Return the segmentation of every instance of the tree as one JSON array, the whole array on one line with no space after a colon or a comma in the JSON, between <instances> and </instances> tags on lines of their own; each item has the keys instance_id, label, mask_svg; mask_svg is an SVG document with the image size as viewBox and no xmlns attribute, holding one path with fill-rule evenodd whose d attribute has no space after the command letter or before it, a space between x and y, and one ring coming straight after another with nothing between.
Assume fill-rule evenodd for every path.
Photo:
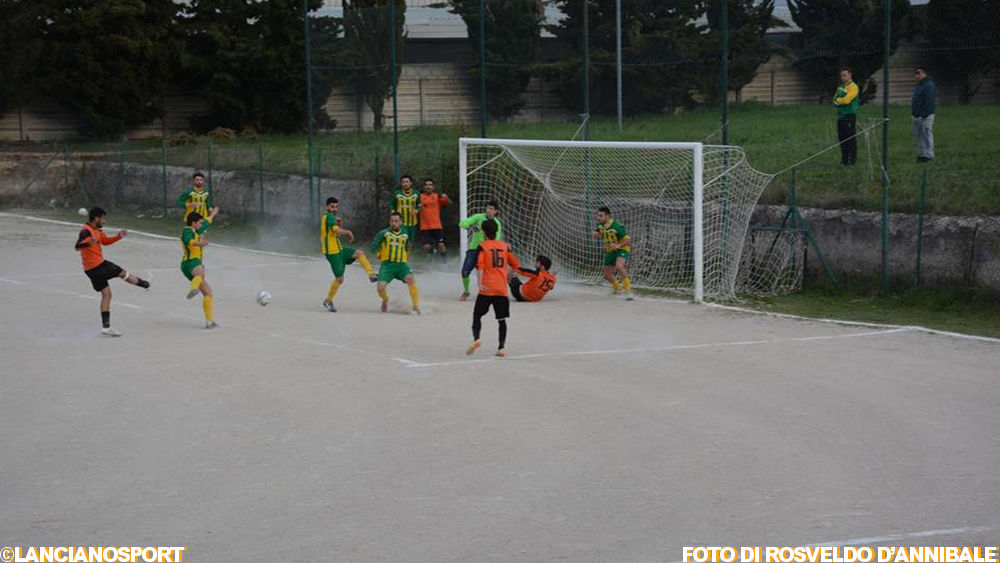
<instances>
[{"instance_id":1,"label":"tree","mask_svg":"<svg viewBox=\"0 0 1000 563\"><path fill-rule=\"evenodd\" d=\"M513 116L524 104L521 96L531 77L538 54L541 26L544 19L544 9L541 0L492 0L484 3L485 21L486 83L488 112L490 116L497 119L506 120ZM475 77L479 75L479 0L449 0L451 11L461 16L466 25L475 56Z\"/></svg>"},{"instance_id":2,"label":"tree","mask_svg":"<svg viewBox=\"0 0 1000 563\"><path fill-rule=\"evenodd\" d=\"M623 54L623 111L627 114L664 111L692 103L691 93L696 89L700 70L703 25L697 22L705 14L707 0L694 0L683 2L665 2L661 0L622 0ZM615 39L615 0L587 0L589 7L591 66L591 112L610 114L616 112ZM583 1L577 0L554 0L554 4L566 15L559 23L549 26L549 30L573 49L553 66L551 72L559 83L559 89L565 104L576 110L582 110Z\"/></svg>"},{"instance_id":3,"label":"tree","mask_svg":"<svg viewBox=\"0 0 1000 563\"><path fill-rule=\"evenodd\" d=\"M884 45L883 2L879 0L789 0L789 7L793 20L803 30L804 46L797 55L796 65L821 86L822 99L829 99L837 87L839 69L844 66L852 67L854 80L861 86L861 103L874 98L877 88L870 78L882 65ZM909 0L891 0L894 27L910 13ZM897 32L890 36L890 54L895 52L902 34Z\"/></svg>"},{"instance_id":4,"label":"tree","mask_svg":"<svg viewBox=\"0 0 1000 563\"><path fill-rule=\"evenodd\" d=\"M384 104L391 91L394 80L398 80L401 69L399 62L402 50L406 6L404 0L343 0L343 22L345 33L345 57L356 65L346 73L347 80L364 100L374 114L374 130L381 130L384 126ZM392 33L395 37L397 63L395 78L390 71ZM391 11L395 4L395 29L391 25Z\"/></svg>"},{"instance_id":5,"label":"tree","mask_svg":"<svg viewBox=\"0 0 1000 563\"><path fill-rule=\"evenodd\" d=\"M959 95L961 103L968 103L979 89L971 85L976 76L1000 68L1000 14L996 0L931 0L924 9L924 17L921 22L925 36L934 50L933 57L934 68L928 69L930 73L951 78L960 84Z\"/></svg>"},{"instance_id":6,"label":"tree","mask_svg":"<svg viewBox=\"0 0 1000 563\"><path fill-rule=\"evenodd\" d=\"M729 89L736 92L753 80L757 73L757 69L774 53L775 48L767 42L765 37L768 30L773 27L783 27L788 25L773 16L774 0L728 0L729 52ZM699 90L708 102L721 102L720 84L721 68L721 0L710 0L707 12L709 31L704 35L703 82Z\"/></svg>"},{"instance_id":7,"label":"tree","mask_svg":"<svg viewBox=\"0 0 1000 563\"><path fill-rule=\"evenodd\" d=\"M42 25L40 3L36 0L0 0L0 118L15 107L19 108L36 94L39 88L39 73L42 44L40 32Z\"/></svg>"},{"instance_id":8,"label":"tree","mask_svg":"<svg viewBox=\"0 0 1000 563\"><path fill-rule=\"evenodd\" d=\"M243 0L192 0L184 13L184 33L186 45L184 85L189 92L204 98L210 103L212 113L198 121L198 128L205 130L217 127L240 129L250 128L265 132L291 132L303 130L306 118L304 49L305 45L302 4L299 0L271 0L267 2L247 2ZM339 32L338 23L332 18L309 16L311 29L328 39ZM332 85L328 79L319 83L325 91L314 90L314 100L322 100L328 97ZM311 13L322 6L322 0L310 0L308 7ZM314 111L321 113L318 102Z\"/></svg>"},{"instance_id":9,"label":"tree","mask_svg":"<svg viewBox=\"0 0 1000 563\"><path fill-rule=\"evenodd\" d=\"M111 137L119 135L134 127L147 124L164 113L162 101L170 79L169 57L173 44L172 26L177 9L172 0L41 0L40 5L45 24L40 32L44 47L39 88L78 113L81 131L99 137Z\"/></svg>"}]
</instances>

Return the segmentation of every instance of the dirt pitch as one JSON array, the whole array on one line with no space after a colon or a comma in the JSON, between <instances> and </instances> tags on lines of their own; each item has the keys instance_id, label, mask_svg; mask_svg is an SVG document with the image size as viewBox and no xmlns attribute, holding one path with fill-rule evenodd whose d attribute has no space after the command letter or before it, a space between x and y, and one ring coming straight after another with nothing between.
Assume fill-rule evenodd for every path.
<instances>
[{"instance_id":1,"label":"dirt pitch","mask_svg":"<svg viewBox=\"0 0 1000 563\"><path fill-rule=\"evenodd\" d=\"M208 278L215 288L218 331L202 329L200 298L186 301L177 240L134 234L105 250L105 257L154 281L150 293L114 280L113 325L125 334L117 340L99 337L98 302L73 249L77 226L2 213L0 220L0 545L159 545L188 547L184 561L674 561L684 545L790 545L819 544L995 545L1000 529L1000 344L905 329L846 325L745 314L654 297L624 303L595 288L562 283L545 303L513 305L507 359L492 358L497 324L486 317L483 349L471 360L463 354L470 337L471 303L458 303L458 274L417 272L425 315L405 315L409 299L402 284L392 284L393 311L381 315L374 289L357 266L350 266L333 315L319 307L332 275L324 261L212 246L207 251ZM253 302L260 288L275 295L266 309Z\"/></svg>"}]
</instances>

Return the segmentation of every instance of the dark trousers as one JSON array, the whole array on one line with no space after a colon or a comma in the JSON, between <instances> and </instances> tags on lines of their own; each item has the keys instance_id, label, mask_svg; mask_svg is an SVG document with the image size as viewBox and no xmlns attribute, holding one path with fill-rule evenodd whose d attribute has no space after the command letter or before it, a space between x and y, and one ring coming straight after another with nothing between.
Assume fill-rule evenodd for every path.
<instances>
[{"instance_id":1,"label":"dark trousers","mask_svg":"<svg viewBox=\"0 0 1000 563\"><path fill-rule=\"evenodd\" d=\"M837 127L842 158L841 159L841 164L846 165L852 165L856 163L857 159L857 138L853 136L856 134L856 114L850 114L838 118Z\"/></svg>"}]
</instances>

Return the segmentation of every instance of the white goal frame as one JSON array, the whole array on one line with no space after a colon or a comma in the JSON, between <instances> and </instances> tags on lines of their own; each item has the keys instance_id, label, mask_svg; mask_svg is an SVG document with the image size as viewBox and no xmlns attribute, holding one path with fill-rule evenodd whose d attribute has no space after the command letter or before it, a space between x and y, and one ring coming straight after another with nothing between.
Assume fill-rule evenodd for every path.
<instances>
[{"instance_id":1,"label":"white goal frame","mask_svg":"<svg viewBox=\"0 0 1000 563\"><path fill-rule=\"evenodd\" d=\"M536 146L578 148L598 147L617 148L673 149L691 150L693 156L692 244L693 247L694 301L700 303L704 298L704 252L703 211L704 169L703 144L695 142L618 142L596 141L566 141L476 138L462 137L459 141L459 200L460 220L465 220L468 216L468 187L467 148L473 145L506 146ZM468 238L463 232L459 237L462 257L468 249Z\"/></svg>"}]
</instances>

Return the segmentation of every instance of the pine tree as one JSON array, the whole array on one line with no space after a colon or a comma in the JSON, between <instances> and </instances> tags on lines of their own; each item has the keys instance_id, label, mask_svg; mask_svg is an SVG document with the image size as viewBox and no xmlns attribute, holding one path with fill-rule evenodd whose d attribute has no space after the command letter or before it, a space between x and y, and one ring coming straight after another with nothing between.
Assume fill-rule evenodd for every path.
<instances>
[{"instance_id":1,"label":"pine tree","mask_svg":"<svg viewBox=\"0 0 1000 563\"><path fill-rule=\"evenodd\" d=\"M758 67L765 62L775 51L775 47L769 44L765 37L768 30L773 27L785 27L785 23L772 16L774 5L773 0L728 0L729 54L729 91L739 91L756 76ZM699 90L705 99L713 103L720 101L721 50L721 0L711 0L708 6L707 16L710 31L704 35L703 73L703 83Z\"/></svg>"},{"instance_id":2,"label":"pine tree","mask_svg":"<svg viewBox=\"0 0 1000 563\"><path fill-rule=\"evenodd\" d=\"M384 103L391 93L394 78L391 72L391 33L396 35L396 81L401 71L401 64L406 6L404 0L343 0L345 41L345 59L356 65L346 73L347 80L364 100L374 114L374 130L381 130L384 126ZM391 3L395 3L395 30L391 25Z\"/></svg>"},{"instance_id":3,"label":"pine tree","mask_svg":"<svg viewBox=\"0 0 1000 563\"><path fill-rule=\"evenodd\" d=\"M491 0L484 2L485 21L486 83L488 112L491 117L502 120L510 119L523 105L521 95L527 86L537 61L541 28L544 17L544 9L541 0ZM477 79L477 92L479 72L479 0L449 0L450 8L452 12L460 15L466 24L474 58L474 74Z\"/></svg>"},{"instance_id":4,"label":"pine tree","mask_svg":"<svg viewBox=\"0 0 1000 563\"><path fill-rule=\"evenodd\" d=\"M81 130L87 134L104 138L117 136L134 127L147 124L164 113L163 100L170 78L170 53L174 44L173 24L177 6L170 0L40 0L45 24L41 32L43 42L41 90L75 111L79 117Z\"/></svg>"},{"instance_id":5,"label":"pine tree","mask_svg":"<svg viewBox=\"0 0 1000 563\"><path fill-rule=\"evenodd\" d=\"M968 103L976 94L978 87L971 86L975 77L1000 68L1000 5L994 0L930 0L923 10L921 25L923 33L933 49L933 60L926 64L932 64L934 68L927 68L928 72L952 79L960 84L959 99L961 103Z\"/></svg>"},{"instance_id":6,"label":"pine tree","mask_svg":"<svg viewBox=\"0 0 1000 563\"><path fill-rule=\"evenodd\" d=\"M704 25L699 22L706 10L708 0L693 0L685 2L665 2L661 0L622 0L623 54L623 110L625 114L654 113L693 103L691 94L697 87L700 78ZM591 68L591 113L611 114L616 111L615 43L616 39L615 0L588 0L589 9ZM566 17L548 29L571 48L549 71L559 83L559 89L565 104L577 111L582 109L583 2L579 0L553 0Z\"/></svg>"},{"instance_id":7,"label":"pine tree","mask_svg":"<svg viewBox=\"0 0 1000 563\"><path fill-rule=\"evenodd\" d=\"M247 2L243 0L192 0L185 11L183 28L186 46L182 83L188 92L208 100L211 113L197 121L198 128L204 130L220 126L240 130L249 128L264 132L291 132L304 130L306 121L304 34L302 3L297 0L270 0L266 2ZM318 32L317 44L324 45L324 38L338 34L337 22L331 18L316 17L312 13L323 5L321 0L309 0L311 29ZM321 113L321 103L330 93L332 80L326 79L314 83L314 115Z\"/></svg>"},{"instance_id":8,"label":"pine tree","mask_svg":"<svg viewBox=\"0 0 1000 563\"><path fill-rule=\"evenodd\" d=\"M838 85L838 71L842 66L852 67L854 80L862 89L861 98L862 104L875 96L877 88L870 78L882 65L884 45L883 2L872 0L789 0L789 7L793 20L802 30L805 45L797 52L796 63L820 87L821 100L829 100ZM896 50L902 34L898 32L898 25L910 12L909 0L892 0L892 18L897 28L890 38L890 54Z\"/></svg>"}]
</instances>

